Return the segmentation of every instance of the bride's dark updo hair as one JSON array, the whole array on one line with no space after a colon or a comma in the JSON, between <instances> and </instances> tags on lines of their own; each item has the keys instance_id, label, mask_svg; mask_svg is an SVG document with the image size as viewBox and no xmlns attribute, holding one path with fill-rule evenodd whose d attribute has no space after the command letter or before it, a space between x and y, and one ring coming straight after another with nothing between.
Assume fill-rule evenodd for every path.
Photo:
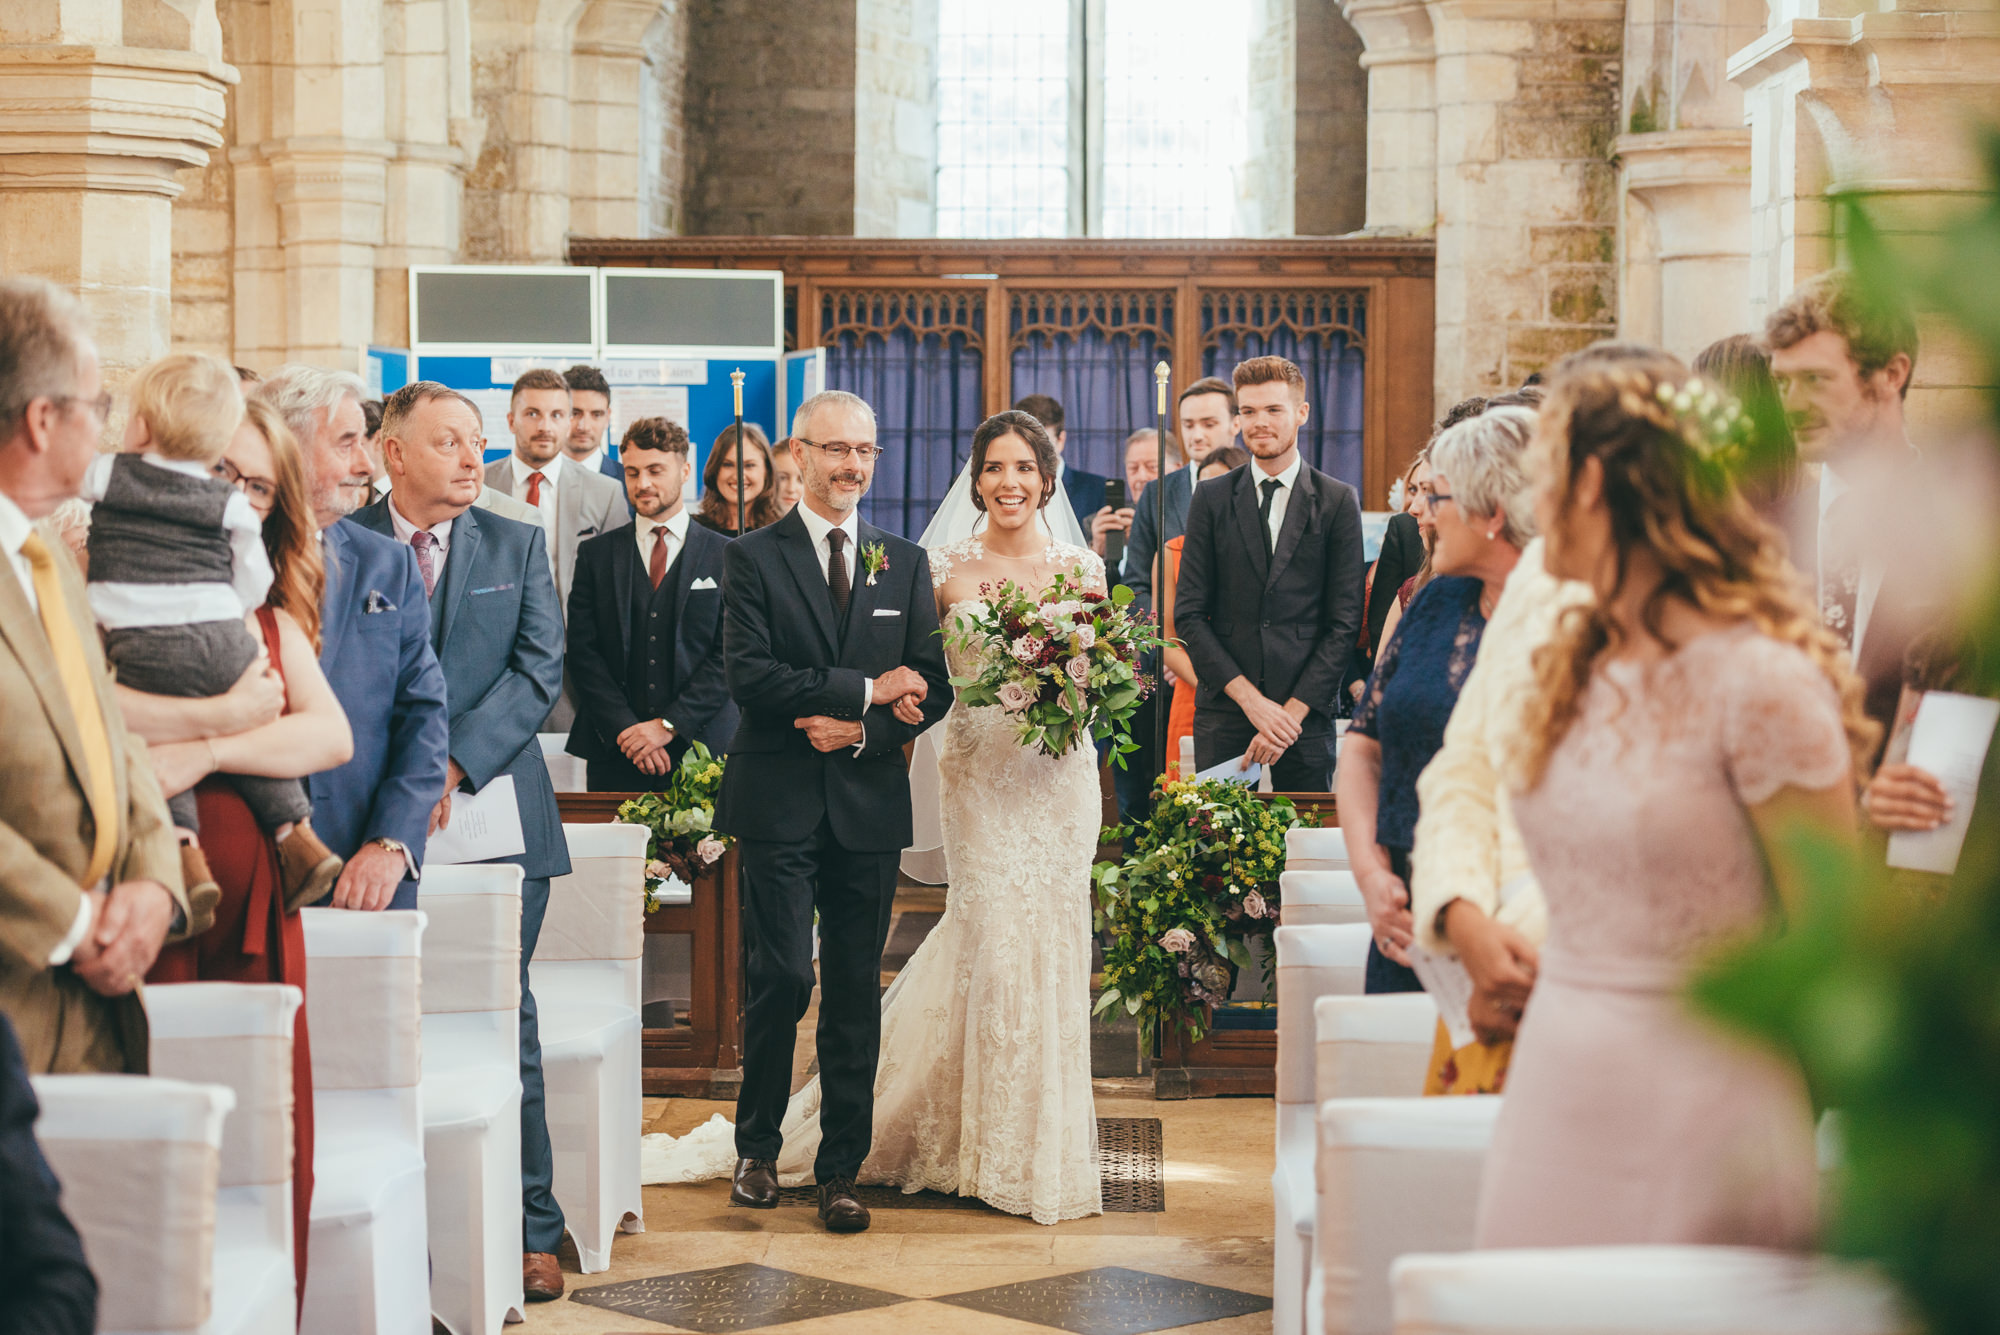
<instances>
[{"instance_id":1,"label":"bride's dark updo hair","mask_svg":"<svg viewBox=\"0 0 2000 1335\"><path fill-rule=\"evenodd\" d=\"M1010 409L988 417L977 429L973 437L970 470L972 502L982 513L987 509L979 485L990 444L1003 436L1014 435L1026 442L1033 453L1043 484L1043 494L1038 508L1045 508L1054 495L1059 464L1059 456L1047 431L1036 418L1025 412Z\"/></svg>"}]
</instances>

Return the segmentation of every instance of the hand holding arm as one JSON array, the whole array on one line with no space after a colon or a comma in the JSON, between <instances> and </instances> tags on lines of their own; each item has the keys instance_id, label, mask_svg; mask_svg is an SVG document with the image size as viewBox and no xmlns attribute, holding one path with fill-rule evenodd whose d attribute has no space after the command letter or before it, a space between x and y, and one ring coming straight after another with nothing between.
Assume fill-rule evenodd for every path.
<instances>
[{"instance_id":1,"label":"hand holding arm","mask_svg":"<svg viewBox=\"0 0 2000 1335\"><path fill-rule=\"evenodd\" d=\"M152 695L120 685L115 687L120 710L129 732L150 745L203 740L238 731L257 729L276 720L284 711L285 689L261 647L257 656L227 693L220 696L183 698Z\"/></svg>"}]
</instances>

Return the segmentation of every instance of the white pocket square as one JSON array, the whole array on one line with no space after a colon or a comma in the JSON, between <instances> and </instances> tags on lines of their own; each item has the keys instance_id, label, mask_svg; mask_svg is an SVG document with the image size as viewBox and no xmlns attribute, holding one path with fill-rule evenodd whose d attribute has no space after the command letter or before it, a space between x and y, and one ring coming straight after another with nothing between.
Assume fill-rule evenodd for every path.
<instances>
[{"instance_id":1,"label":"white pocket square","mask_svg":"<svg viewBox=\"0 0 2000 1335\"><path fill-rule=\"evenodd\" d=\"M901 610L893 609L878 609L873 610L873 615L877 617L893 617L902 615Z\"/></svg>"},{"instance_id":2,"label":"white pocket square","mask_svg":"<svg viewBox=\"0 0 2000 1335\"><path fill-rule=\"evenodd\" d=\"M711 577L703 577L692 581L689 587L690 591L713 590L717 588L716 581Z\"/></svg>"}]
</instances>

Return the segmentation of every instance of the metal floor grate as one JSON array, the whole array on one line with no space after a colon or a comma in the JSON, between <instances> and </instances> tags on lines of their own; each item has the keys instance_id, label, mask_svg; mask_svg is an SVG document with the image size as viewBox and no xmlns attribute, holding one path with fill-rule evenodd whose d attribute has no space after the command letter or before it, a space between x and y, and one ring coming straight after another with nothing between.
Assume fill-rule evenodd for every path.
<instances>
[{"instance_id":1,"label":"metal floor grate","mask_svg":"<svg viewBox=\"0 0 2000 1335\"><path fill-rule=\"evenodd\" d=\"M1097 1122L1099 1167L1104 1213L1164 1213L1163 1126L1158 1118L1099 1118ZM892 1186L860 1186L856 1192L863 1205L874 1209L929 1210L985 1210L989 1207L975 1198L924 1191L907 1194ZM817 1208L817 1187L803 1186L780 1189L780 1206Z\"/></svg>"}]
</instances>

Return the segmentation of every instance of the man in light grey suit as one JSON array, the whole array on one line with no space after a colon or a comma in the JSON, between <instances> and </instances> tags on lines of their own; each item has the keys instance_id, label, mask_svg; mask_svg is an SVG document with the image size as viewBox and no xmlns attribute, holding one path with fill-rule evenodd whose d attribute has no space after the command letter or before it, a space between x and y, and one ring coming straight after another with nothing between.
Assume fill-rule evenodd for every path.
<instances>
[{"instance_id":1,"label":"man in light grey suit","mask_svg":"<svg viewBox=\"0 0 2000 1335\"><path fill-rule=\"evenodd\" d=\"M567 463L563 447L570 433L571 393L561 374L537 367L523 374L513 385L506 423L513 437L512 454L485 467L486 487L537 510L562 608L566 608L575 568L578 543L628 522L622 487L605 476ZM540 730L567 733L574 722L574 702L566 682L563 693Z\"/></svg>"}]
</instances>

